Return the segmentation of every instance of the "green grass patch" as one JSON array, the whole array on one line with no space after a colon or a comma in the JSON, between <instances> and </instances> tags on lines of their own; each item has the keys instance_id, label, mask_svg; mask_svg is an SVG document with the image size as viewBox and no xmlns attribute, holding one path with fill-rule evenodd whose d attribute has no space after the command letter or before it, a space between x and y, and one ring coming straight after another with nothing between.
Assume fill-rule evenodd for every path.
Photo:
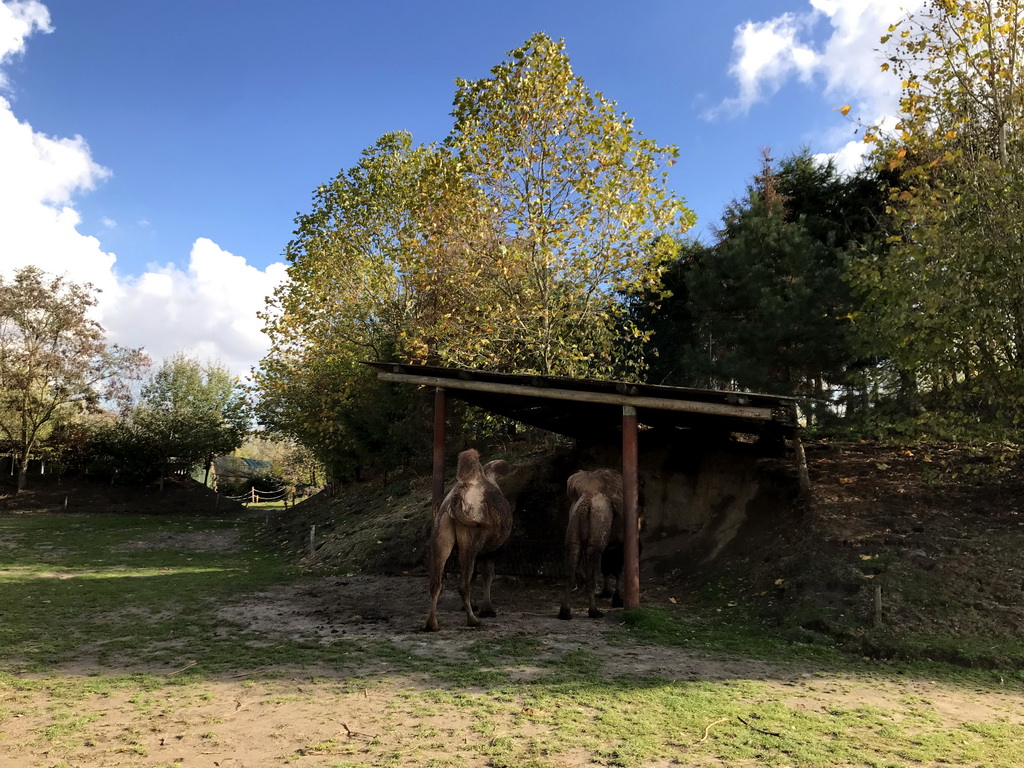
<instances>
[{"instance_id":1,"label":"green grass patch","mask_svg":"<svg viewBox=\"0 0 1024 768\"><path fill-rule=\"evenodd\" d=\"M243 594L292 581L301 574L281 558L248 546L203 549L203 537L234 535L244 542L254 521L160 516L43 516L0 518L0 541L15 536L23 545L0 549L0 588L5 596L0 625L0 661L38 672L59 664L90 657L103 666L194 667L193 673L262 667L322 659L324 650L312 642L262 642L241 627L225 633L226 621L216 615L217 606ZM344 656L345 643L335 643L330 654Z\"/></svg>"},{"instance_id":2,"label":"green grass patch","mask_svg":"<svg viewBox=\"0 0 1024 768\"><path fill-rule=\"evenodd\" d=\"M964 669L932 660L895 665L853 658L837 646L789 641L770 627L728 605L699 621L682 606L648 607L623 613L624 625L611 633L612 647L569 647L526 633L482 637L450 655L414 652L420 643L444 643L444 634L397 640L319 642L261 634L223 621L218 606L270 587L294 582L301 573L254 543L247 520L152 517L24 516L0 519L0 540L17 543L0 549L0 737L11 720L28 715L42 722L33 738L56 749L83 748L95 726L95 702L114 697L128 723L120 740L126 755L145 756L144 723L216 701L215 683L233 682L268 708L369 693L387 698L372 720L351 724L358 736L326 731L289 758L329 759L340 765L522 766L544 768L581 762L609 766L732 764L787 766L1015 765L1024 764L1024 728L1011 717L952 724L918 687L887 707L828 700L822 693L814 706L794 706L799 687L783 687L792 669L811 669L819 678L831 671L865 680L938 680L982 694L995 688L1020 693L1020 672ZM741 679L677 680L668 661L660 675L615 675L614 656L639 644L667 650L757 658L778 673L774 682ZM193 729L194 738L215 746L225 737L216 719ZM303 667L316 668L298 691L277 678ZM197 541L236 536L241 546L204 550ZM93 674L65 674L59 664L81 661Z\"/></svg>"}]
</instances>

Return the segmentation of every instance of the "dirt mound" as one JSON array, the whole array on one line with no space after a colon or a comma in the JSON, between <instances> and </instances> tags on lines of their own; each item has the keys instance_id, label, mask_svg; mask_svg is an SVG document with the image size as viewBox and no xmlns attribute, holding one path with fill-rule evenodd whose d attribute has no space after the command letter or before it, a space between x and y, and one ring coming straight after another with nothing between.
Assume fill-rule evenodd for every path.
<instances>
[{"instance_id":1,"label":"dirt mound","mask_svg":"<svg viewBox=\"0 0 1024 768\"><path fill-rule=\"evenodd\" d=\"M949 446L894 447L870 443L819 443L806 447L813 492L810 505L797 529L779 529L737 547L708 578L717 595L744 602L760 616L776 621L797 640L836 640L863 654L884 657L922 657L970 665L1003 666L1024 660L1021 632L1024 622L1024 573L1019 554L1024 548L1023 474L999 457L1014 455Z\"/></svg>"}]
</instances>

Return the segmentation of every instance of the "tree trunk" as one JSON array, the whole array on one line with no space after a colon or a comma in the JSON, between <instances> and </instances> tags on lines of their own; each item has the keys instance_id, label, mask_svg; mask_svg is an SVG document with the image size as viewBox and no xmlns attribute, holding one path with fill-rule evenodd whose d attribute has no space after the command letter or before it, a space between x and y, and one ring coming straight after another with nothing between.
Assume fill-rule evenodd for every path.
<instances>
[{"instance_id":1,"label":"tree trunk","mask_svg":"<svg viewBox=\"0 0 1024 768\"><path fill-rule=\"evenodd\" d=\"M29 447L19 448L19 452L17 456L17 477L15 491L16 495L26 488L31 451ZM13 455L11 460L14 461Z\"/></svg>"}]
</instances>

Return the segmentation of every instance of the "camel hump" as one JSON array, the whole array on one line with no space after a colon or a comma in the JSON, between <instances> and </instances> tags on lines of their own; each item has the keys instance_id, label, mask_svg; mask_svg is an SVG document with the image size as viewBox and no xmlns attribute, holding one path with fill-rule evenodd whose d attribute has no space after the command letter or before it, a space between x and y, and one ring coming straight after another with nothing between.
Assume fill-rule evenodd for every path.
<instances>
[{"instance_id":1,"label":"camel hump","mask_svg":"<svg viewBox=\"0 0 1024 768\"><path fill-rule=\"evenodd\" d=\"M611 469L600 469L592 471L578 471L567 480L567 493L572 500L584 495L604 494L608 496L616 503L621 503L622 495L622 480L621 473Z\"/></svg>"},{"instance_id":2,"label":"camel hump","mask_svg":"<svg viewBox=\"0 0 1024 768\"><path fill-rule=\"evenodd\" d=\"M622 496L623 492L623 480L621 472L613 469L606 468L602 468L592 472L600 478L604 486L604 493L613 498Z\"/></svg>"},{"instance_id":3,"label":"camel hump","mask_svg":"<svg viewBox=\"0 0 1024 768\"><path fill-rule=\"evenodd\" d=\"M479 479L483 474L478 451L474 449L468 449L459 453L456 474L456 478L459 483L469 483Z\"/></svg>"},{"instance_id":4,"label":"camel hump","mask_svg":"<svg viewBox=\"0 0 1024 768\"><path fill-rule=\"evenodd\" d=\"M482 470L485 477L490 481L496 485L498 484L498 479L506 476L511 473L511 468L508 462L504 460L492 460L483 466Z\"/></svg>"}]
</instances>

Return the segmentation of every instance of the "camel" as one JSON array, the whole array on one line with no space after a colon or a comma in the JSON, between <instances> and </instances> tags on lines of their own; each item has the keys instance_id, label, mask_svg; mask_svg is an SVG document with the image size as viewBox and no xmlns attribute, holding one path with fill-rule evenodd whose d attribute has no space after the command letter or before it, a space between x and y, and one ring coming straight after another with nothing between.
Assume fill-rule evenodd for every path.
<instances>
[{"instance_id":1,"label":"camel","mask_svg":"<svg viewBox=\"0 0 1024 768\"><path fill-rule=\"evenodd\" d=\"M621 473L611 469L600 469L592 471L580 471L571 476L567 483L567 492L572 504L566 533L567 581L558 618L565 620L571 619L571 594L577 582L578 575L582 575L587 589L589 604L588 616L599 619L603 614L597 609L595 592L598 571L602 569L602 556L609 542L623 542L623 487Z\"/></svg>"},{"instance_id":2,"label":"camel","mask_svg":"<svg viewBox=\"0 0 1024 768\"><path fill-rule=\"evenodd\" d=\"M496 615L491 600L490 591L494 573L493 559L487 556L505 544L511 533L513 518L512 507L498 486L497 480L510 472L507 461L497 460L481 466L478 451L470 449L459 453L455 484L434 514L429 558L429 611L424 631L438 631L437 604L443 586L445 566L453 548L457 545L459 553L460 573L459 589L469 626L476 627L480 625L479 617L492 617ZM471 586L477 564L483 565L484 579L484 593L479 612L475 613L471 598Z\"/></svg>"}]
</instances>

